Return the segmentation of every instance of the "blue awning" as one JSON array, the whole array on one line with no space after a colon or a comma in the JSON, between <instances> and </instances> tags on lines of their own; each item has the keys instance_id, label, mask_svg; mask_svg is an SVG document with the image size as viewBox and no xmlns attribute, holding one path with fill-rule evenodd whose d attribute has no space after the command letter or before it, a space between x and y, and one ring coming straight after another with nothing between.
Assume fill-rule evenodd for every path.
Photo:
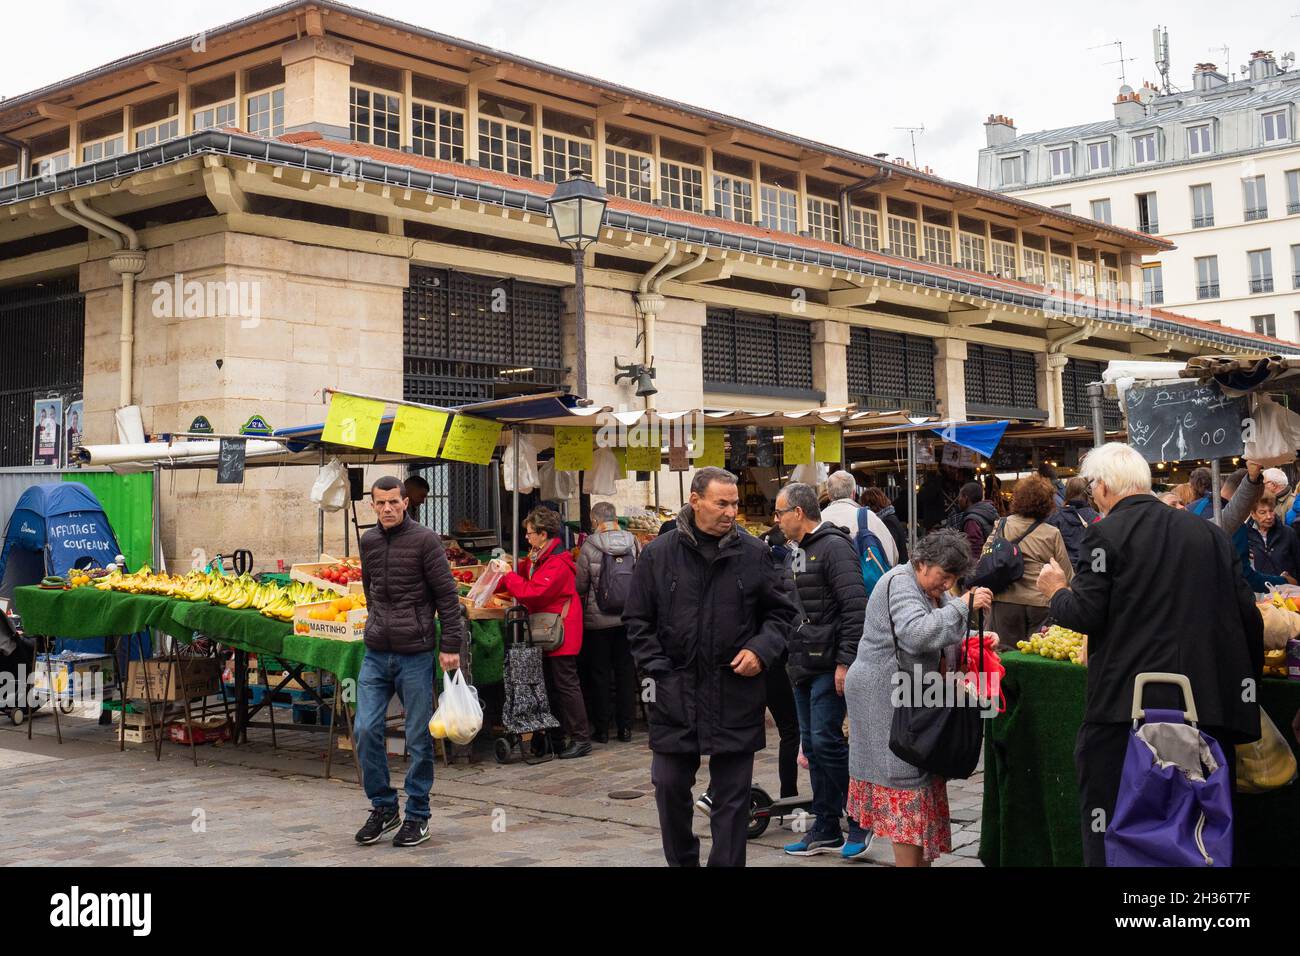
<instances>
[{"instance_id":1,"label":"blue awning","mask_svg":"<svg viewBox=\"0 0 1300 956\"><path fill-rule=\"evenodd\" d=\"M931 430L945 440L972 450L986 458L990 458L1000 442L1010 422L1004 420L988 422L954 422L944 423L943 427L931 427Z\"/></svg>"}]
</instances>

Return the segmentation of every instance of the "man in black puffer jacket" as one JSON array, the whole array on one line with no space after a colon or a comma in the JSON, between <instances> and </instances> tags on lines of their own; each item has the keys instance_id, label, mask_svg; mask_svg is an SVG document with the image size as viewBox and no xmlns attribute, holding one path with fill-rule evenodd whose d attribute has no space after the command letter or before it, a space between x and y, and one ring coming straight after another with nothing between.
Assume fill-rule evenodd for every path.
<instances>
[{"instance_id":1,"label":"man in black puffer jacket","mask_svg":"<svg viewBox=\"0 0 1300 956\"><path fill-rule=\"evenodd\" d=\"M354 736L365 792L373 807L369 820L356 835L357 843L374 844L389 830L402 826L394 840L395 846L414 846L429 839L429 797L434 775L433 746L428 727L432 714L436 613L442 627L440 663L445 672L457 669L464 636L464 624L456 585L438 534L414 522L406 513L408 499L402 483L387 475L375 481L370 494L379 522L361 537L360 552L368 615L364 638L366 653L359 676ZM405 781L407 812L405 823L399 818L397 793L390 785L384 729L388 703L396 692L406 712L405 735L410 761Z\"/></svg>"},{"instance_id":2,"label":"man in black puffer jacket","mask_svg":"<svg viewBox=\"0 0 1300 956\"><path fill-rule=\"evenodd\" d=\"M848 790L848 745L842 730L845 717L844 683L849 665L855 660L862 631L867 595L857 549L844 530L822 519L815 490L805 483L789 483L777 496L777 519L794 549L792 561L800 622L790 634L788 672L794 688L804 753L809 762L813 793L814 826L799 840L784 847L787 854L801 856L839 852L846 860L864 856L871 839L851 822L847 843L839 828Z\"/></svg>"}]
</instances>

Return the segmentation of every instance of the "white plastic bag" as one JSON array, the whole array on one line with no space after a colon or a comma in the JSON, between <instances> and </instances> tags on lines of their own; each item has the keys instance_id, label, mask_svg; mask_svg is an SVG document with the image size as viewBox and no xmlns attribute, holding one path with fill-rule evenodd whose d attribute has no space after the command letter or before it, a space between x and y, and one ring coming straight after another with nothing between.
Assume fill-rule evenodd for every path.
<instances>
[{"instance_id":1,"label":"white plastic bag","mask_svg":"<svg viewBox=\"0 0 1300 956\"><path fill-rule=\"evenodd\" d=\"M829 476L828 466L824 463L819 462L812 465L797 465L792 472L791 481L807 484L815 489L826 482Z\"/></svg>"},{"instance_id":2,"label":"white plastic bag","mask_svg":"<svg viewBox=\"0 0 1300 956\"><path fill-rule=\"evenodd\" d=\"M607 448L598 448L593 452L593 467L584 473L583 491L588 495L611 496L616 494L616 483L618 476L617 458L612 450Z\"/></svg>"},{"instance_id":3,"label":"white plastic bag","mask_svg":"<svg viewBox=\"0 0 1300 956\"><path fill-rule=\"evenodd\" d=\"M311 499L323 511L334 512L342 509L347 503L349 484L346 467L336 458L332 458L319 470L311 491Z\"/></svg>"},{"instance_id":4,"label":"white plastic bag","mask_svg":"<svg viewBox=\"0 0 1300 956\"><path fill-rule=\"evenodd\" d=\"M1266 394L1258 394L1251 416L1253 423L1253 440L1245 442L1245 458L1265 468L1292 462L1296 459L1296 445L1287 409L1272 401Z\"/></svg>"},{"instance_id":5,"label":"white plastic bag","mask_svg":"<svg viewBox=\"0 0 1300 956\"><path fill-rule=\"evenodd\" d=\"M519 462L518 466L519 480L518 491L522 494L530 493L538 487L540 483L537 458L538 450L536 443L531 436L519 436ZM509 441L506 446L502 458L502 474L505 491L514 491L515 464L514 441Z\"/></svg>"},{"instance_id":6,"label":"white plastic bag","mask_svg":"<svg viewBox=\"0 0 1300 956\"><path fill-rule=\"evenodd\" d=\"M446 738L457 744L464 745L470 744L481 730L483 723L483 711L475 688L465 683L462 670L457 669L454 678L445 671L443 677L443 691L429 725L430 734L435 738Z\"/></svg>"},{"instance_id":7,"label":"white plastic bag","mask_svg":"<svg viewBox=\"0 0 1300 956\"><path fill-rule=\"evenodd\" d=\"M474 583L467 596L476 607L484 607L495 593L501 580L504 576L503 572L495 568L497 562L493 561Z\"/></svg>"},{"instance_id":8,"label":"white plastic bag","mask_svg":"<svg viewBox=\"0 0 1300 956\"><path fill-rule=\"evenodd\" d=\"M554 467L553 462L543 462L539 467L540 479L540 495L542 500L565 501L578 497L578 488L577 473L568 471L557 471Z\"/></svg>"}]
</instances>

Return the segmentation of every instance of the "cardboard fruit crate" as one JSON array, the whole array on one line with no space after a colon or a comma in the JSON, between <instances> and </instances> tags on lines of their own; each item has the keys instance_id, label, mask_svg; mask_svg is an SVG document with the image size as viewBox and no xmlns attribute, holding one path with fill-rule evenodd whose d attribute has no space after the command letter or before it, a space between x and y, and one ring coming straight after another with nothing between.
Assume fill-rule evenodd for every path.
<instances>
[{"instance_id":1,"label":"cardboard fruit crate","mask_svg":"<svg viewBox=\"0 0 1300 956\"><path fill-rule=\"evenodd\" d=\"M497 607L476 607L468 597L460 596L460 602L470 620L503 620L508 605Z\"/></svg>"},{"instance_id":2,"label":"cardboard fruit crate","mask_svg":"<svg viewBox=\"0 0 1300 956\"><path fill-rule=\"evenodd\" d=\"M293 565L290 570L290 576L291 580L310 583L322 589L330 590L341 595L362 593L363 587L361 580L352 582L347 585L338 584L319 577L320 572L342 562L331 560L322 562L298 564ZM343 563L355 564L359 568L359 562L349 561Z\"/></svg>"},{"instance_id":3,"label":"cardboard fruit crate","mask_svg":"<svg viewBox=\"0 0 1300 956\"><path fill-rule=\"evenodd\" d=\"M174 743L190 745L192 735L194 744L205 744L231 740L231 724L224 715L210 715L205 717L191 719L188 726L183 716L178 720L173 720L167 723L165 729L167 739Z\"/></svg>"},{"instance_id":4,"label":"cardboard fruit crate","mask_svg":"<svg viewBox=\"0 0 1300 956\"><path fill-rule=\"evenodd\" d=\"M312 611L330 607L332 602L325 601L295 606L293 621L293 634L300 636L309 636L333 640L354 641L363 639L368 612L365 608L356 609L346 612L346 621L312 619L310 615Z\"/></svg>"},{"instance_id":5,"label":"cardboard fruit crate","mask_svg":"<svg viewBox=\"0 0 1300 956\"><path fill-rule=\"evenodd\" d=\"M134 660L129 662L128 675L123 695L132 700L146 700L146 683L149 699L156 701L181 701L220 693L222 661L216 658L187 658L177 667L173 661L160 659Z\"/></svg>"}]
</instances>

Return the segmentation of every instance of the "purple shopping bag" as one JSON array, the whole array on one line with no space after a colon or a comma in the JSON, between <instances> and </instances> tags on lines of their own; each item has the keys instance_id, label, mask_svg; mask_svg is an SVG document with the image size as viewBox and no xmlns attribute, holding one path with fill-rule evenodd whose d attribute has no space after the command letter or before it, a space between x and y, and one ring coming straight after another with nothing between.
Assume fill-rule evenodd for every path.
<instances>
[{"instance_id":1,"label":"purple shopping bag","mask_svg":"<svg viewBox=\"0 0 1300 956\"><path fill-rule=\"evenodd\" d=\"M1147 866L1226 867L1232 864L1233 813L1230 777L1224 754L1217 742L1199 731L1189 683L1183 675L1141 674L1136 680L1133 731L1128 742L1115 810L1105 834L1106 866ZM1145 683L1176 683L1184 689L1188 712L1140 708L1141 690Z\"/></svg>"}]
</instances>

